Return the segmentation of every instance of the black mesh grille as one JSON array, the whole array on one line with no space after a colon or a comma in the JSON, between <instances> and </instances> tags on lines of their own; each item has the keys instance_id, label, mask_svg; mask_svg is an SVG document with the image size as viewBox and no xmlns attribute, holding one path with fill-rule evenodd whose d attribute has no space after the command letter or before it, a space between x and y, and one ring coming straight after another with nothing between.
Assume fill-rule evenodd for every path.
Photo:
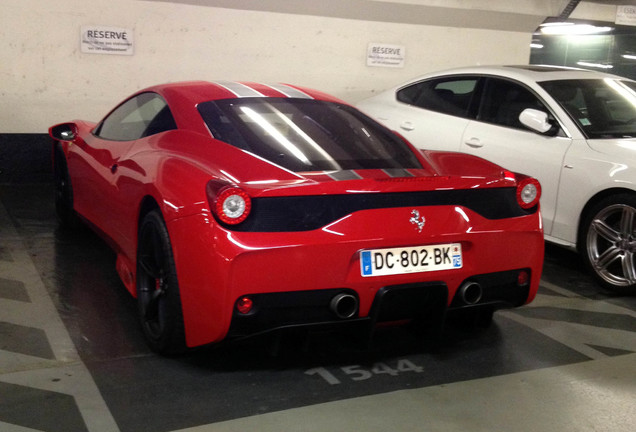
<instances>
[{"instance_id":1,"label":"black mesh grille","mask_svg":"<svg viewBox=\"0 0 636 432\"><path fill-rule=\"evenodd\" d=\"M246 221L237 226L226 227L232 230L246 232L278 232L307 231L321 228L347 215L357 211L373 209L422 206L455 205L467 208L489 219L501 219L521 216L536 213L537 207L525 210L518 205L516 199L516 188L494 188L488 189L386 193L373 193L338 195L256 198L252 200L252 211Z\"/></svg>"}]
</instances>

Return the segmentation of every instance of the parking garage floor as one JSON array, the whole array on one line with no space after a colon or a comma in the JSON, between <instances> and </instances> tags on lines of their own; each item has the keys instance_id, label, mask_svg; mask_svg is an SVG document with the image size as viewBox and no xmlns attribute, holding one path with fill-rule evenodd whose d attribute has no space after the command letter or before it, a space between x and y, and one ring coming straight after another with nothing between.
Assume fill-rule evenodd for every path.
<instances>
[{"instance_id":1,"label":"parking garage floor","mask_svg":"<svg viewBox=\"0 0 636 432\"><path fill-rule=\"evenodd\" d=\"M148 351L135 318L135 303L119 281L114 268L115 257L104 242L87 229L60 231L54 217L52 184L0 185L0 430L10 432L41 431L166 431L491 431L633 431L636 424L636 297L620 297L602 290L586 274L576 254L548 245L540 293L529 307L497 312L491 328L471 332L450 325L440 343L424 343L403 329L388 329L378 334L372 346L364 349L343 335L313 335L307 338L285 338L276 346L270 338L197 351L177 358L162 358Z\"/></svg>"}]
</instances>

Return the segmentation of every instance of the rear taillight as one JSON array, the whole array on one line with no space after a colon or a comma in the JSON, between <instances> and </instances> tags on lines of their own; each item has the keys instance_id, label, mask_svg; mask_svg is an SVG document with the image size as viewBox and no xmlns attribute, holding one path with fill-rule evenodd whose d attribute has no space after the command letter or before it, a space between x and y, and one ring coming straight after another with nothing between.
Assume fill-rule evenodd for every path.
<instances>
[{"instance_id":1,"label":"rear taillight","mask_svg":"<svg viewBox=\"0 0 636 432\"><path fill-rule=\"evenodd\" d=\"M541 187L539 181L533 178L529 177L523 177L519 182L517 186L516 196L518 204L523 208L526 209L532 208L538 204L541 196Z\"/></svg>"},{"instance_id":2,"label":"rear taillight","mask_svg":"<svg viewBox=\"0 0 636 432\"><path fill-rule=\"evenodd\" d=\"M211 210L218 219L225 224L234 225L241 223L247 218L251 210L251 198L244 190L235 185L215 180L211 180L208 184L206 190L208 200Z\"/></svg>"}]
</instances>

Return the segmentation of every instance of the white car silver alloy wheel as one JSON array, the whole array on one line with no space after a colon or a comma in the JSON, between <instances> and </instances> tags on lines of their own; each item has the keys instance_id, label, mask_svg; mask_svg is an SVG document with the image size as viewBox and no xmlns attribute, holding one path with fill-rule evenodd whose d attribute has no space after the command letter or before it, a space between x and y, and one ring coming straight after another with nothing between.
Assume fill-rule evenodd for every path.
<instances>
[{"instance_id":1,"label":"white car silver alloy wheel","mask_svg":"<svg viewBox=\"0 0 636 432\"><path fill-rule=\"evenodd\" d=\"M587 233L586 248L589 261L593 270L600 279L610 285L617 287L627 288L636 284L635 254L636 250L636 236L634 231L636 215L636 209L630 205L617 203L603 208L593 218Z\"/></svg>"}]
</instances>

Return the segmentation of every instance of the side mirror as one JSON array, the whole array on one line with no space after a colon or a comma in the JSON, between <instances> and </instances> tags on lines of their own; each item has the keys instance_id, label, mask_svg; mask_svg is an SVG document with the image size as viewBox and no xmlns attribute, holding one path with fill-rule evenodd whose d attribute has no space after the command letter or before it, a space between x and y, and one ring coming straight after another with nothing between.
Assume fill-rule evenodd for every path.
<instances>
[{"instance_id":1,"label":"side mirror","mask_svg":"<svg viewBox=\"0 0 636 432\"><path fill-rule=\"evenodd\" d=\"M60 141L70 141L74 140L77 134L77 126L72 123L66 123L53 126L49 129L49 135L54 139Z\"/></svg>"},{"instance_id":2,"label":"side mirror","mask_svg":"<svg viewBox=\"0 0 636 432\"><path fill-rule=\"evenodd\" d=\"M548 135L554 135L558 132L558 128L550 118L546 112L541 111L534 109L528 108L523 110L519 116L519 121L529 129L538 133Z\"/></svg>"}]
</instances>

